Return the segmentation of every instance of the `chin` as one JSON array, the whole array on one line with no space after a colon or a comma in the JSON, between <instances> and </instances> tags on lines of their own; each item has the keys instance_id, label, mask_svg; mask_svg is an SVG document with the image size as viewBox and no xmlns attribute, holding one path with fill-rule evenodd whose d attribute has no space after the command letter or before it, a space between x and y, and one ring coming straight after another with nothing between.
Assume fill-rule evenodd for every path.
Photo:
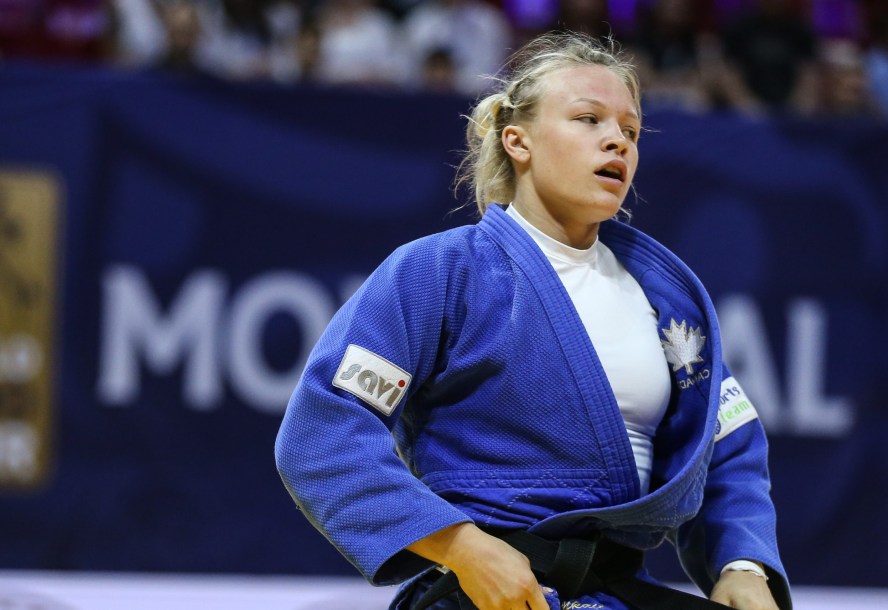
<instances>
[{"instance_id":1,"label":"chin","mask_svg":"<svg viewBox=\"0 0 888 610\"><path fill-rule=\"evenodd\" d=\"M591 222L603 222L612 218L619 212L622 206L622 199L619 200L599 201L593 203L595 217Z\"/></svg>"}]
</instances>

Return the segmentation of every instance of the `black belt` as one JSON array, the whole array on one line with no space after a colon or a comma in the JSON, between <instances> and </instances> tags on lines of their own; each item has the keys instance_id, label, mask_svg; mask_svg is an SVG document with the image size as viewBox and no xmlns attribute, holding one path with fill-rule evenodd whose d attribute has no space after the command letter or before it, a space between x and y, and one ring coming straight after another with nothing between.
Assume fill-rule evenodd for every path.
<instances>
[{"instance_id":1,"label":"black belt","mask_svg":"<svg viewBox=\"0 0 888 610\"><path fill-rule=\"evenodd\" d=\"M636 577L643 564L643 552L612 542L598 535L591 539L570 538L554 541L523 531L515 530L501 533L491 532L528 557L533 571L540 580L557 591L561 600L569 600L594 591L603 591L640 610L716 610L729 607L695 595L648 582ZM440 576L413 606L411 610L424 610L451 594L458 593L461 607L475 608L461 592L456 574L449 572Z\"/></svg>"}]
</instances>

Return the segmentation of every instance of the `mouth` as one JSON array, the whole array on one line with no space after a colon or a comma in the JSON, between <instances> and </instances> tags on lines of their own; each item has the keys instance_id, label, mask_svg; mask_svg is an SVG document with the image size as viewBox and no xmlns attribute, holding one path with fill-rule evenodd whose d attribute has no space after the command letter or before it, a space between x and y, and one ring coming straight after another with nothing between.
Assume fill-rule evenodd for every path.
<instances>
[{"instance_id":1,"label":"mouth","mask_svg":"<svg viewBox=\"0 0 888 610\"><path fill-rule=\"evenodd\" d=\"M627 172L627 168L626 163L620 160L614 160L598 168L594 173L598 176L608 179L619 181L620 183L624 183Z\"/></svg>"}]
</instances>

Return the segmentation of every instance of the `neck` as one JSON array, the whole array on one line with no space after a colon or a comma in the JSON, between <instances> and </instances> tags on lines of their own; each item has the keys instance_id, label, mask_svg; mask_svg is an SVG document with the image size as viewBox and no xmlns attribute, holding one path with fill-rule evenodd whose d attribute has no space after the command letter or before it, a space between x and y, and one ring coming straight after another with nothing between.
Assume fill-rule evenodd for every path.
<instances>
[{"instance_id":1,"label":"neck","mask_svg":"<svg viewBox=\"0 0 888 610\"><path fill-rule=\"evenodd\" d=\"M521 216L526 219L529 223L546 235L570 247L582 250L590 248L596 241L600 224L597 222L586 224L579 222L563 222L553 215L543 205L535 206L527 205L516 198L512 203Z\"/></svg>"}]
</instances>

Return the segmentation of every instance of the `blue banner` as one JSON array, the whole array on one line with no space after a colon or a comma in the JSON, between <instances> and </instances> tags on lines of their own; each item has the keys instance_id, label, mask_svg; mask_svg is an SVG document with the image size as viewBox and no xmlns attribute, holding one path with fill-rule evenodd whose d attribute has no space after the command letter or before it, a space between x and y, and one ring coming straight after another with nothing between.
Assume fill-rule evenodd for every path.
<instances>
[{"instance_id":1,"label":"blue banner","mask_svg":"<svg viewBox=\"0 0 888 610\"><path fill-rule=\"evenodd\" d=\"M451 184L470 101L463 98L178 80L164 75L5 67L0 70L0 329L0 568L306 574L355 573L294 507L275 471L272 447L283 409L309 350L331 316L374 267L399 244L473 220L472 209L456 210ZM887 509L888 403L883 390L888 366L888 127L873 123L676 114L647 109L631 221L681 255L699 274L716 301L730 365L757 407L771 437L771 465L784 560L794 583L846 585L883 585L888 559L870 550L888 544L880 518ZM676 579L680 570L666 548L651 555L652 571Z\"/></svg>"}]
</instances>

